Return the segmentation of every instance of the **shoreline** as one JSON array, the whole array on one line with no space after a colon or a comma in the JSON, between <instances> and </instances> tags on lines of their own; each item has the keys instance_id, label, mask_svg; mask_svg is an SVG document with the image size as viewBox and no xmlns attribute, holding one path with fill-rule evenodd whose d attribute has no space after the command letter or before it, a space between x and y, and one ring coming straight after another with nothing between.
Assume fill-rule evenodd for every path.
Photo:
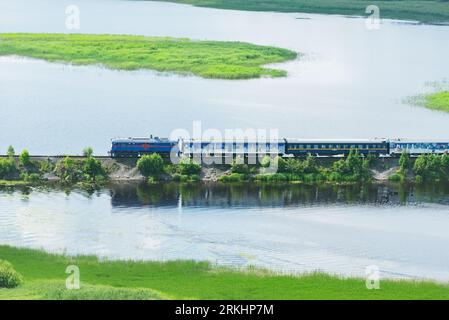
<instances>
[{"instance_id":1,"label":"shoreline","mask_svg":"<svg viewBox=\"0 0 449 320\"><path fill-rule=\"evenodd\" d=\"M232 1L222 0L155 0L153 1L189 5L201 8L211 8L221 10L234 10L241 11L262 12L308 14L314 14L333 15L354 18L366 18L369 14L365 13L365 8L374 3L367 1L362 2L351 0L344 0L337 4L331 0L320 0L316 1L298 0L285 1L281 2L274 0L263 1L253 0L236 0ZM419 1L382 1L374 4L380 8L381 18L407 22L414 22L426 25L438 25L445 26L449 25L449 11L444 2L433 1L429 1L425 4Z\"/></svg>"},{"instance_id":2,"label":"shoreline","mask_svg":"<svg viewBox=\"0 0 449 320\"><path fill-rule=\"evenodd\" d=\"M65 299L69 300L116 299L211 299L216 300L225 298L234 300L249 299L285 299L290 300L313 299L388 299L392 300L403 299L446 299L449 294L449 285L445 282L439 282L431 280L402 280L380 279L380 290L369 290L366 286L366 279L358 277L347 277L319 272L310 272L293 275L280 274L269 270L249 266L241 269L217 266L205 261L180 260L174 261L151 261L109 260L90 255L67 256L39 250L0 245L0 256L11 264L16 271L23 276L23 281L18 287L10 289L0 289L0 299ZM81 290L66 290L64 285L67 276L64 272L69 265L76 265L81 273ZM272 287L275 282L277 290L273 292Z\"/></svg>"},{"instance_id":3,"label":"shoreline","mask_svg":"<svg viewBox=\"0 0 449 320\"><path fill-rule=\"evenodd\" d=\"M374 163L369 170L370 177L366 179L362 177L356 179L344 180L315 179L287 180L291 174L279 172L271 173L264 173L264 167L260 164L219 164L197 165L192 161L187 164L186 173L180 172L178 166L165 162L164 171L156 175L143 176L138 167L139 158L112 158L105 156L98 157L94 156L29 156L29 163L27 168L20 164L20 155L11 157L0 155L0 161L10 161L14 167L13 172L6 176L0 177L0 187L6 188L23 187L57 187L89 189L100 189L111 183L116 184L125 184L129 183L142 184L158 184L173 183L186 184L209 183L252 185L294 185L317 186L345 186L396 183L407 183L412 184L416 182L414 178L410 173L406 176L400 173L399 158L376 158ZM313 157L312 159L319 170L330 170L338 163L344 163L348 161L348 157ZM67 171L84 170L86 161L92 162L98 173L91 174L87 180L78 174L78 177L67 176ZM294 159L284 160L299 164L309 162L306 158ZM431 182L446 182L444 179ZM411 164L417 159L410 159ZM49 168L43 168L45 164Z\"/></svg>"}]
</instances>

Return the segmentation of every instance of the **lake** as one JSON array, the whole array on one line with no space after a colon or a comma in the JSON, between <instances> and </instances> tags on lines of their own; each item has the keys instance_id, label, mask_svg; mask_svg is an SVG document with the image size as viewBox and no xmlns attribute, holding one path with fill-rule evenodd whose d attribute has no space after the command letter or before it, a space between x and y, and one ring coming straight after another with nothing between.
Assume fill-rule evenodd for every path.
<instances>
[{"instance_id":1,"label":"lake","mask_svg":"<svg viewBox=\"0 0 449 320\"><path fill-rule=\"evenodd\" d=\"M327 138L432 138L449 139L448 114L408 105L404 101L407 97L429 90L427 82L444 80L449 74L447 59L449 55L449 26L419 25L388 20L383 22L380 30L367 30L364 19L322 15L245 12L200 8L184 5L143 1L87 0L68 1L54 0L2 0L0 4L0 32L67 32L133 34L219 40L235 40L282 47L300 52L304 55L296 61L278 65L289 72L289 77L280 79L260 79L245 81L207 80L196 77L163 75L147 71L128 72L107 70L98 66L79 67L13 57L0 57L0 103L2 114L0 121L0 148L5 149L11 144L18 150L26 147L33 154L65 154L80 153L85 146L92 146L98 155L107 153L112 136L167 136L174 130L180 128L191 130L193 121L201 121L203 129L214 128L221 130L228 128L278 129L280 137ZM67 30L65 26L65 7L75 3L80 9L80 30Z\"/></svg>"},{"instance_id":2,"label":"lake","mask_svg":"<svg viewBox=\"0 0 449 320\"><path fill-rule=\"evenodd\" d=\"M397 278L428 278L449 281L447 249L449 245L449 186L431 186L426 188L396 187L382 185L341 187L287 185L283 186L203 184L183 185L173 184L155 185L121 184L112 186L90 194L83 191L28 189L11 191L4 189L0 191L0 243L74 254L95 254L106 258L163 260L180 259L207 260L217 264L238 267L253 265L290 273L319 270L338 274L364 276L366 266L375 265L379 267L382 277Z\"/></svg>"}]
</instances>

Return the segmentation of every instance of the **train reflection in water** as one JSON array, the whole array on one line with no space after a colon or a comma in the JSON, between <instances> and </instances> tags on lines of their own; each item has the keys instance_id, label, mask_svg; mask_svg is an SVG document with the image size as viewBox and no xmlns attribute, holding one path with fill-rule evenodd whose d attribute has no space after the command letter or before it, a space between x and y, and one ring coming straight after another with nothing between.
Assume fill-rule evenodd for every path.
<instances>
[{"instance_id":1,"label":"train reflection in water","mask_svg":"<svg viewBox=\"0 0 449 320\"><path fill-rule=\"evenodd\" d=\"M414 204L422 202L429 202L445 204L449 204L449 185L433 185L417 187L409 185L397 186L373 184L369 185L337 186L276 185L230 185L215 183L181 184L168 183L155 185L137 184L129 184L111 185L111 199L113 207L173 207L180 206L184 207L223 208L254 208L287 207L318 205L340 204L395 205Z\"/></svg>"}]
</instances>

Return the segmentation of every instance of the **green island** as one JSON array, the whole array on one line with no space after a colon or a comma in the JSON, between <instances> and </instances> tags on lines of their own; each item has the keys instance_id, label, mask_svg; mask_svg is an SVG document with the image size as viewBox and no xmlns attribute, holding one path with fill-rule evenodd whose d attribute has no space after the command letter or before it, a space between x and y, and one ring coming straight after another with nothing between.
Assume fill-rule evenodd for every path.
<instances>
[{"instance_id":1,"label":"green island","mask_svg":"<svg viewBox=\"0 0 449 320\"><path fill-rule=\"evenodd\" d=\"M272 271L254 268L236 269L216 266L206 262L184 261L111 261L92 256L71 256L47 253L40 250L18 248L1 245L0 253L0 299L46 299L69 300L124 299L140 300L179 299L335 299L447 299L449 295L449 285L428 281L390 280L381 280L379 290L367 290L365 279L359 278L347 278L321 273L310 273L298 275L281 275ZM66 268L72 265L79 267L81 288L77 290L66 290Z\"/></svg>"},{"instance_id":2,"label":"green island","mask_svg":"<svg viewBox=\"0 0 449 320\"><path fill-rule=\"evenodd\" d=\"M365 9L370 5L375 5L379 6L381 18L386 18L404 20L413 20L428 23L445 23L449 22L449 8L447 1L429 0L399 0L381 1L377 0L373 1L365 0L341 0L337 1L333 0L155 0L157 1L189 4L200 7L207 7L221 9L227 9L253 11L294 12L325 14L334 14L345 15L366 16Z\"/></svg>"},{"instance_id":3,"label":"green island","mask_svg":"<svg viewBox=\"0 0 449 320\"><path fill-rule=\"evenodd\" d=\"M78 187L88 190L94 190L105 186L108 182L128 180L133 174L133 181L145 181L149 184L170 182L189 183L208 181L223 183L258 183L275 184L290 183L312 185L334 184L339 185L364 184L388 180L392 182L422 183L449 182L449 154L429 154L411 158L404 152L400 158L380 158L374 155L364 156L353 150L344 158L320 158L310 155L303 158L264 157L254 164L249 164L239 157L235 158L228 164L202 164L194 159L182 158L175 164L157 154L146 155L139 158L119 158L115 159L107 157L98 158L94 157L92 148L88 147L83 150L82 156L32 157L27 150L23 150L20 155L16 155L14 148L10 145L5 156L0 157L0 187L10 187L51 185L67 187Z\"/></svg>"},{"instance_id":4,"label":"green island","mask_svg":"<svg viewBox=\"0 0 449 320\"><path fill-rule=\"evenodd\" d=\"M265 77L283 77L287 75L286 71L277 69L263 67L263 65L283 62L297 58L297 53L286 49L236 42L206 41L196 41L187 39L160 37L151 37L128 35L57 34L0 34L0 56L15 55L45 60L51 62L62 62L77 65L101 65L107 68L122 70L132 70L147 69L162 72L171 72L184 75L195 75L205 78L228 79L247 79Z\"/></svg>"},{"instance_id":5,"label":"green island","mask_svg":"<svg viewBox=\"0 0 449 320\"><path fill-rule=\"evenodd\" d=\"M440 92L432 93L424 95L420 100L420 104L429 109L441 111L449 112L449 91L442 91Z\"/></svg>"}]
</instances>

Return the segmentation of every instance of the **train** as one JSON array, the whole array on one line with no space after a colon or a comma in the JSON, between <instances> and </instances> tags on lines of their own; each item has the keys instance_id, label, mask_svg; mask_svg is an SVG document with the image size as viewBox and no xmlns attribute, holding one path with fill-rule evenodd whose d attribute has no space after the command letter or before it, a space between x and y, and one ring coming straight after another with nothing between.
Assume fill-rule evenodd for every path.
<instances>
[{"instance_id":1,"label":"train","mask_svg":"<svg viewBox=\"0 0 449 320\"><path fill-rule=\"evenodd\" d=\"M211 156L234 157L240 156L247 157L263 155L290 157L303 157L310 155L322 157L347 156L352 149L365 156L371 155L396 157L405 152L413 156L418 156L422 154L449 154L449 139L445 141L426 141L395 139L391 140L387 139L311 139L286 138L271 140L224 140L220 141L212 140L179 139L175 140L150 136L149 138L118 138L112 139L110 154L112 158L131 157L139 157L149 154L156 153L166 157L172 156L201 157Z\"/></svg>"}]
</instances>

